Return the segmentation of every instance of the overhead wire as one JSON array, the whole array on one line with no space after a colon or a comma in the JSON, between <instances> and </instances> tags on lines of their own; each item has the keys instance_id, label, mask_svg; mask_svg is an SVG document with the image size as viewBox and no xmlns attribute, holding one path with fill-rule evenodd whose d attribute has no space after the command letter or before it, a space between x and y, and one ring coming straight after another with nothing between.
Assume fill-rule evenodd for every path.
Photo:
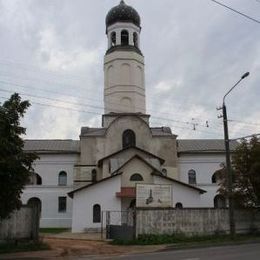
<instances>
[{"instance_id":1,"label":"overhead wire","mask_svg":"<svg viewBox=\"0 0 260 260\"><path fill-rule=\"evenodd\" d=\"M260 20L258 20L254 18L239 11L235 9L220 2L215 0L209 0L225 8L230 10L231 11L236 13L250 20L259 24L260 24Z\"/></svg>"},{"instance_id":2,"label":"overhead wire","mask_svg":"<svg viewBox=\"0 0 260 260\"><path fill-rule=\"evenodd\" d=\"M85 104L77 102L66 101L59 99L47 97L36 95L25 93L20 92L21 95L24 95L30 97L41 98L49 100L55 101L72 104L78 106L82 106L86 107L86 106L101 110L103 110L103 106L96 106L85 103L87 104ZM193 122L177 120L169 118L165 118L158 116L153 116L153 118L158 119L169 121L173 121L174 122L188 125L193 126L194 124ZM124 107L126 106L121 106L123 105L118 103L112 102L108 102L106 103ZM0 91L2 92L6 92L11 93L14 91L2 89L0 87ZM205 127L205 126L201 124L197 124L198 126ZM20 85L18 84L14 84L18 86ZM4 82L2 81L0 80L0 82ZM169 114L172 116L174 115Z\"/></svg>"}]
</instances>

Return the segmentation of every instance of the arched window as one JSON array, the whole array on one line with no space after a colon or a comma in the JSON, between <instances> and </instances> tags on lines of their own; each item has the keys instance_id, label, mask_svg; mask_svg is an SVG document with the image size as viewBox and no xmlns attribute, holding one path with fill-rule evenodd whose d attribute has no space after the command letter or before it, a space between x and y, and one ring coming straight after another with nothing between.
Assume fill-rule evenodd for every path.
<instances>
[{"instance_id":1,"label":"arched window","mask_svg":"<svg viewBox=\"0 0 260 260\"><path fill-rule=\"evenodd\" d=\"M39 198L35 197L31 198L30 198L27 203L27 205L31 207L36 208L40 215L41 212L42 206L41 200Z\"/></svg>"},{"instance_id":2,"label":"arched window","mask_svg":"<svg viewBox=\"0 0 260 260\"><path fill-rule=\"evenodd\" d=\"M134 32L133 35L134 46L138 48L138 36L136 32Z\"/></svg>"},{"instance_id":3,"label":"arched window","mask_svg":"<svg viewBox=\"0 0 260 260\"><path fill-rule=\"evenodd\" d=\"M121 45L129 45L129 34L127 30L123 30L121 33Z\"/></svg>"},{"instance_id":4,"label":"arched window","mask_svg":"<svg viewBox=\"0 0 260 260\"><path fill-rule=\"evenodd\" d=\"M59 186L66 186L67 184L67 173L65 171L61 171L59 174L58 181Z\"/></svg>"},{"instance_id":5,"label":"arched window","mask_svg":"<svg viewBox=\"0 0 260 260\"><path fill-rule=\"evenodd\" d=\"M221 175L222 171L221 173L222 170L217 170L212 176L212 183L219 183L221 179Z\"/></svg>"},{"instance_id":6,"label":"arched window","mask_svg":"<svg viewBox=\"0 0 260 260\"><path fill-rule=\"evenodd\" d=\"M136 139L135 134L132 130L128 129L129 130L125 130L123 133L122 139L123 149L130 147L132 147L136 145Z\"/></svg>"},{"instance_id":7,"label":"arched window","mask_svg":"<svg viewBox=\"0 0 260 260\"><path fill-rule=\"evenodd\" d=\"M196 171L192 169L188 171L188 180L189 184L196 184Z\"/></svg>"},{"instance_id":8,"label":"arched window","mask_svg":"<svg viewBox=\"0 0 260 260\"><path fill-rule=\"evenodd\" d=\"M35 173L32 173L29 179L28 184L29 185L42 185L42 179L39 174Z\"/></svg>"},{"instance_id":9,"label":"arched window","mask_svg":"<svg viewBox=\"0 0 260 260\"><path fill-rule=\"evenodd\" d=\"M93 169L92 172L92 177L91 175L92 179L92 182L96 182L97 180L97 173L96 169Z\"/></svg>"},{"instance_id":10,"label":"arched window","mask_svg":"<svg viewBox=\"0 0 260 260\"><path fill-rule=\"evenodd\" d=\"M111 35L111 45L112 47L116 45L116 32L112 32Z\"/></svg>"},{"instance_id":11,"label":"arched window","mask_svg":"<svg viewBox=\"0 0 260 260\"><path fill-rule=\"evenodd\" d=\"M93 223L100 223L101 221L101 208L99 204L95 204L93 207Z\"/></svg>"},{"instance_id":12,"label":"arched window","mask_svg":"<svg viewBox=\"0 0 260 260\"><path fill-rule=\"evenodd\" d=\"M214 208L226 208L226 200L224 196L219 194L215 196L214 201Z\"/></svg>"},{"instance_id":13,"label":"arched window","mask_svg":"<svg viewBox=\"0 0 260 260\"><path fill-rule=\"evenodd\" d=\"M178 209L182 209L183 207L182 203L178 202L177 204L176 202L175 208Z\"/></svg>"},{"instance_id":14,"label":"arched window","mask_svg":"<svg viewBox=\"0 0 260 260\"><path fill-rule=\"evenodd\" d=\"M143 179L142 175L141 175L137 173L133 174L130 178L130 181L143 181Z\"/></svg>"}]
</instances>

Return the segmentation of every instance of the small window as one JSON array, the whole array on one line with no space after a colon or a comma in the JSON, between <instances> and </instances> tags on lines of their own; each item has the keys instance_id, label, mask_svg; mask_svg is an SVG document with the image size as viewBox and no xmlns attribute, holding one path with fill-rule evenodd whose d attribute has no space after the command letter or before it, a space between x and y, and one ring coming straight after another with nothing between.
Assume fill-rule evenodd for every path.
<instances>
[{"instance_id":1,"label":"small window","mask_svg":"<svg viewBox=\"0 0 260 260\"><path fill-rule=\"evenodd\" d=\"M226 208L226 201L224 196L219 194L220 195L216 195L214 199L214 208Z\"/></svg>"},{"instance_id":2,"label":"small window","mask_svg":"<svg viewBox=\"0 0 260 260\"><path fill-rule=\"evenodd\" d=\"M136 146L136 139L134 131L133 131L129 129L127 131L126 129L123 133L122 139L123 149L130 147L132 147Z\"/></svg>"},{"instance_id":3,"label":"small window","mask_svg":"<svg viewBox=\"0 0 260 260\"><path fill-rule=\"evenodd\" d=\"M142 175L141 175L137 173L135 174L134 174L130 177L130 181L143 181L143 179Z\"/></svg>"},{"instance_id":4,"label":"small window","mask_svg":"<svg viewBox=\"0 0 260 260\"><path fill-rule=\"evenodd\" d=\"M67 184L67 173L65 171L61 171L59 174L58 182L59 186L66 186Z\"/></svg>"},{"instance_id":5,"label":"small window","mask_svg":"<svg viewBox=\"0 0 260 260\"><path fill-rule=\"evenodd\" d=\"M136 32L134 32L133 35L134 46L138 48L138 36Z\"/></svg>"},{"instance_id":6,"label":"small window","mask_svg":"<svg viewBox=\"0 0 260 260\"><path fill-rule=\"evenodd\" d=\"M96 169L93 169L92 172L92 182L96 182L97 180L97 173Z\"/></svg>"},{"instance_id":7,"label":"small window","mask_svg":"<svg viewBox=\"0 0 260 260\"><path fill-rule=\"evenodd\" d=\"M189 169L188 176L188 180L189 184L196 184L196 171L192 169L190 171Z\"/></svg>"},{"instance_id":8,"label":"small window","mask_svg":"<svg viewBox=\"0 0 260 260\"><path fill-rule=\"evenodd\" d=\"M168 169L164 168L162 170L163 175L166 176L167 176L167 170Z\"/></svg>"},{"instance_id":9,"label":"small window","mask_svg":"<svg viewBox=\"0 0 260 260\"><path fill-rule=\"evenodd\" d=\"M100 223L101 221L101 208L99 204L95 204L93 207L93 223Z\"/></svg>"},{"instance_id":10,"label":"small window","mask_svg":"<svg viewBox=\"0 0 260 260\"><path fill-rule=\"evenodd\" d=\"M117 33L113 32L111 34L111 45L112 47L116 45L116 34Z\"/></svg>"},{"instance_id":11,"label":"small window","mask_svg":"<svg viewBox=\"0 0 260 260\"><path fill-rule=\"evenodd\" d=\"M127 30L123 30L121 33L121 45L129 45L129 34Z\"/></svg>"},{"instance_id":12,"label":"small window","mask_svg":"<svg viewBox=\"0 0 260 260\"><path fill-rule=\"evenodd\" d=\"M177 204L176 202L175 208L178 209L182 209L183 207L182 203L178 202Z\"/></svg>"},{"instance_id":13,"label":"small window","mask_svg":"<svg viewBox=\"0 0 260 260\"><path fill-rule=\"evenodd\" d=\"M67 198L65 197L59 197L58 200L59 200L58 203L59 203L58 207L58 211L62 213L66 212L66 210L67 204L66 206L67 202Z\"/></svg>"}]
</instances>

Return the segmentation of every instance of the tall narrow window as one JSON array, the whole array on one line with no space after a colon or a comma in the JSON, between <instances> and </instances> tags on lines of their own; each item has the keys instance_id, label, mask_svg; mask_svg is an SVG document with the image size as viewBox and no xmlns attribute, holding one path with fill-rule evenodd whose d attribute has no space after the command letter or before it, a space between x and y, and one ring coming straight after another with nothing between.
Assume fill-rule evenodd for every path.
<instances>
[{"instance_id":1,"label":"tall narrow window","mask_svg":"<svg viewBox=\"0 0 260 260\"><path fill-rule=\"evenodd\" d=\"M111 34L111 45L112 47L116 45L116 34L117 33L113 32Z\"/></svg>"},{"instance_id":2,"label":"tall narrow window","mask_svg":"<svg viewBox=\"0 0 260 260\"><path fill-rule=\"evenodd\" d=\"M136 139L135 134L132 130L128 129L129 130L125 130L123 133L122 139L123 139L122 141L123 145L123 149L130 147L132 147L136 145Z\"/></svg>"},{"instance_id":3,"label":"tall narrow window","mask_svg":"<svg viewBox=\"0 0 260 260\"><path fill-rule=\"evenodd\" d=\"M138 36L136 32L134 32L133 35L134 46L138 48Z\"/></svg>"},{"instance_id":4,"label":"tall narrow window","mask_svg":"<svg viewBox=\"0 0 260 260\"><path fill-rule=\"evenodd\" d=\"M195 170L191 169L190 171L189 169L188 176L188 180L189 184L196 184L196 174Z\"/></svg>"},{"instance_id":5,"label":"tall narrow window","mask_svg":"<svg viewBox=\"0 0 260 260\"><path fill-rule=\"evenodd\" d=\"M121 45L129 45L129 34L127 30L123 30L121 33Z\"/></svg>"},{"instance_id":6,"label":"tall narrow window","mask_svg":"<svg viewBox=\"0 0 260 260\"><path fill-rule=\"evenodd\" d=\"M96 182L97 180L97 173L96 169L93 169L92 172L92 182Z\"/></svg>"},{"instance_id":7,"label":"tall narrow window","mask_svg":"<svg viewBox=\"0 0 260 260\"><path fill-rule=\"evenodd\" d=\"M225 208L226 206L226 202L225 197L219 194L215 196L214 201L214 208Z\"/></svg>"},{"instance_id":8,"label":"tall narrow window","mask_svg":"<svg viewBox=\"0 0 260 260\"><path fill-rule=\"evenodd\" d=\"M59 197L58 200L58 204L59 202L58 206L58 210L61 214L62 213L66 212L67 204L67 198L65 197Z\"/></svg>"},{"instance_id":9,"label":"tall narrow window","mask_svg":"<svg viewBox=\"0 0 260 260\"><path fill-rule=\"evenodd\" d=\"M100 223L101 221L101 208L99 204L95 204L93 207L93 223Z\"/></svg>"},{"instance_id":10,"label":"tall narrow window","mask_svg":"<svg viewBox=\"0 0 260 260\"><path fill-rule=\"evenodd\" d=\"M65 171L61 171L59 174L58 181L59 186L66 186L67 184L67 173Z\"/></svg>"}]
</instances>

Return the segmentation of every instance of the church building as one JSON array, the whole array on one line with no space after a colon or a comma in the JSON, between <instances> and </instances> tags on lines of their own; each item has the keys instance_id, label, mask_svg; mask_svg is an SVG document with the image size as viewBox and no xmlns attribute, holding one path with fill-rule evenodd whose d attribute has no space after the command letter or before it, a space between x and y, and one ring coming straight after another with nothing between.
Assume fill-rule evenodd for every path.
<instances>
[{"instance_id":1,"label":"church building","mask_svg":"<svg viewBox=\"0 0 260 260\"><path fill-rule=\"evenodd\" d=\"M123 211L135 207L136 199L136 184L166 184L171 186L171 207L214 207L225 206L225 200L217 194L218 186L218 177L215 173L221 168L220 164L225 160L224 140L179 140L169 127L150 127L150 115L146 113L145 68L144 57L140 48L141 36L141 20L137 11L123 1L109 11L106 18L106 31L108 46L104 58L104 112L100 128L81 127L80 140L27 140L25 144L25 150L37 152L40 158L35 164L35 174L32 178L31 183L27 185L22 196L23 203L38 203L41 208L41 227L72 227L72 232L83 232L89 229L100 228L102 211ZM231 144L231 149L236 144Z\"/></svg>"}]
</instances>

